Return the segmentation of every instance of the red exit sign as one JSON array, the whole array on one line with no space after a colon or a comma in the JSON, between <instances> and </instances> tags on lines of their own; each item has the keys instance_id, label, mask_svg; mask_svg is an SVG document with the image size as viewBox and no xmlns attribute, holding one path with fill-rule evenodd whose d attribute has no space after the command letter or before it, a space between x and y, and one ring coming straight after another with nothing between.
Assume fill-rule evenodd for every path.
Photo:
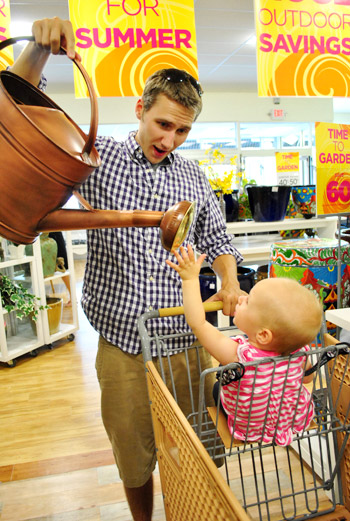
<instances>
[{"instance_id":1,"label":"red exit sign","mask_svg":"<svg viewBox=\"0 0 350 521\"><path fill-rule=\"evenodd\" d=\"M284 120L286 116L286 113L284 109L278 108L274 108L270 113L271 119L276 120Z\"/></svg>"}]
</instances>

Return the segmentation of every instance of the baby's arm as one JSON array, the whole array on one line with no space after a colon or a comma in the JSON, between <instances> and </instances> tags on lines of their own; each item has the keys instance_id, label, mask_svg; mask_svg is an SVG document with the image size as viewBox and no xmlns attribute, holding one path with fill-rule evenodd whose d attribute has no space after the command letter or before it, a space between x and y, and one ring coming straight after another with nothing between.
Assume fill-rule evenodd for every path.
<instances>
[{"instance_id":1,"label":"baby's arm","mask_svg":"<svg viewBox=\"0 0 350 521\"><path fill-rule=\"evenodd\" d=\"M189 244L187 252L185 248L180 247L181 256L177 251L173 251L178 263L178 265L166 259L167 264L179 273L182 280L183 300L186 320L199 341L208 352L220 363L224 365L233 362L238 361L237 354L237 343L223 334L206 320L200 293L199 274L201 266L205 258L205 254L201 254L197 261L192 248Z\"/></svg>"}]
</instances>

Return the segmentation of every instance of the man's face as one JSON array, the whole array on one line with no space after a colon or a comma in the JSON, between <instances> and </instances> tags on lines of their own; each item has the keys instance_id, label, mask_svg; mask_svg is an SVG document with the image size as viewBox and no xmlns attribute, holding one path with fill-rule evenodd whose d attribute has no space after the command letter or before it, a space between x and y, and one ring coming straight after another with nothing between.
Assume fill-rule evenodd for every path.
<instances>
[{"instance_id":1,"label":"man's face","mask_svg":"<svg viewBox=\"0 0 350 521\"><path fill-rule=\"evenodd\" d=\"M139 120L139 128L136 137L136 141L140 144L144 154L149 161L153 164L157 164L167 157L170 153L182 144L186 139L194 121L195 114L193 110L187 108L164 95L160 94L150 110L144 112L142 98L137 102L136 109L136 115Z\"/></svg>"}]
</instances>

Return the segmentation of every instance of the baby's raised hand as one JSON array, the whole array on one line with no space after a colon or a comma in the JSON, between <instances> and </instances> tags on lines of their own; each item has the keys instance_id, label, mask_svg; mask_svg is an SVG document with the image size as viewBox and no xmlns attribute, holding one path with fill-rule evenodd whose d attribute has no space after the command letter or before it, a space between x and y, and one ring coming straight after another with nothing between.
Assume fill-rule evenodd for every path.
<instances>
[{"instance_id":1,"label":"baby's raised hand","mask_svg":"<svg viewBox=\"0 0 350 521\"><path fill-rule=\"evenodd\" d=\"M189 280L197 278L199 274L201 266L207 254L201 254L196 261L195 256L192 246L188 245L187 251L182 245L180 248L180 254L177 250L172 251L177 260L178 264L176 264L169 260L166 260L166 263L172 268L179 273L182 280Z\"/></svg>"}]
</instances>

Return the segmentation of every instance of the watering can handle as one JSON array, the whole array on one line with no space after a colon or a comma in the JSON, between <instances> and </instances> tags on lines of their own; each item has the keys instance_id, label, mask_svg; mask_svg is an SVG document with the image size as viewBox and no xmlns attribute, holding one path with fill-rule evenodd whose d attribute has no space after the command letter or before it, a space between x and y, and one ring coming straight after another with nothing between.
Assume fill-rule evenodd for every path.
<instances>
[{"instance_id":1,"label":"watering can handle","mask_svg":"<svg viewBox=\"0 0 350 521\"><path fill-rule=\"evenodd\" d=\"M86 142L83 149L82 154L85 155L85 154L89 155L94 145L97 133L98 119L98 108L96 95L90 78L85 69L79 61L72 59L73 63L76 65L83 76L87 86L90 98L91 110L90 127ZM18 42L23 40L34 41L34 36L20 36L3 40L5 41L0 42L0 51L6 47L14 44ZM66 50L62 47L59 49L66 55Z\"/></svg>"}]
</instances>

